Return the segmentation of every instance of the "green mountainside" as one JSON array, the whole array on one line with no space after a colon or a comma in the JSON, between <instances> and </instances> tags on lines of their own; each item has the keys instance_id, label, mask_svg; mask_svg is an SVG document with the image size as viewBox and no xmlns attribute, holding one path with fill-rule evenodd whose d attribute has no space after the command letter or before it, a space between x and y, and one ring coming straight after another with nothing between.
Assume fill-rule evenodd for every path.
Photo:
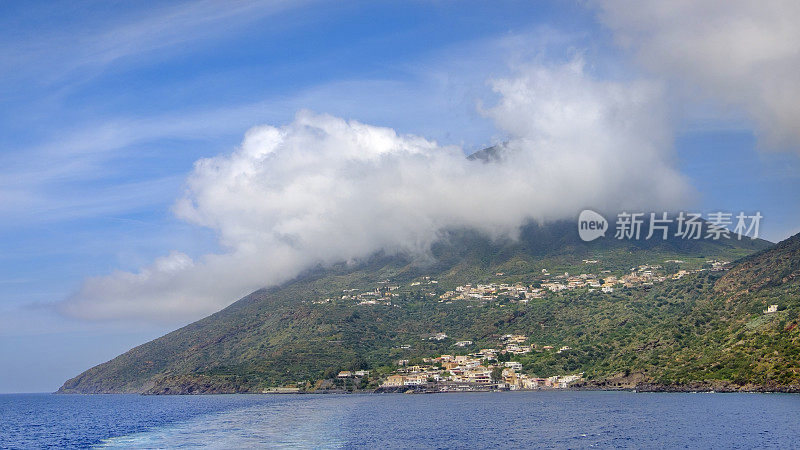
<instances>
[{"instance_id":1,"label":"green mountainside","mask_svg":"<svg viewBox=\"0 0 800 450\"><path fill-rule=\"evenodd\" d=\"M371 387L400 359L414 360L444 353L461 354L496 345L501 334L525 333L536 346L571 347L569 352L539 351L513 358L522 362L525 372L544 377L564 373L584 372L585 387L616 388L768 389L781 391L800 384L799 294L800 234L772 247L767 241L726 239L718 241L667 240L621 241L606 238L587 244L578 239L574 223L524 226L518 240L493 241L472 231L452 230L432 250L432 257L421 261L401 256L376 255L360 264L315 269L282 286L259 290L212 315L131 350L64 383L59 393L129 392L172 393L259 392L270 387L291 386L314 391L341 370L372 369ZM599 278L625 274L642 264L659 265L668 277L665 282L617 288L611 294L585 288L552 293L526 301L500 296L490 301L444 300L440 295L466 283L521 283L539 285L543 269L554 275L561 272L598 274ZM361 304L349 293L372 292L392 296L390 304ZM729 270L707 270L713 260L736 261ZM468 348L453 347L457 340L474 341ZM693 272L678 279L668 276L683 269ZM446 333L449 337L439 341L429 339L434 333ZM775 313L763 313L769 305L777 305Z\"/></svg>"}]
</instances>

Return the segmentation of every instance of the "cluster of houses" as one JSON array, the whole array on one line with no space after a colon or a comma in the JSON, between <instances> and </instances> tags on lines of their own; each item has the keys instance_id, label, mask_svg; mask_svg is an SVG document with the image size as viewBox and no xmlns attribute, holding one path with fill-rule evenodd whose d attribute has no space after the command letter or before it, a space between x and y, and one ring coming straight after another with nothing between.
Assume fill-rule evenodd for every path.
<instances>
[{"instance_id":1,"label":"cluster of houses","mask_svg":"<svg viewBox=\"0 0 800 450\"><path fill-rule=\"evenodd\" d=\"M500 341L504 344L504 348L499 352L515 355L523 355L535 351L539 352L556 350L553 346L547 345L540 347L536 344L524 345L528 338L526 335L516 334L518 335L507 334L500 337ZM562 346L555 352L559 354L572 349L568 346ZM497 356L497 351L492 349L486 349L487 351L495 353L489 355L493 358Z\"/></svg>"},{"instance_id":2,"label":"cluster of houses","mask_svg":"<svg viewBox=\"0 0 800 450\"><path fill-rule=\"evenodd\" d=\"M415 287L423 285L433 285L438 284L438 281L430 278L429 276L425 276L423 277L422 277L421 281L415 281L410 284L411 287Z\"/></svg>"},{"instance_id":3,"label":"cluster of houses","mask_svg":"<svg viewBox=\"0 0 800 450\"><path fill-rule=\"evenodd\" d=\"M358 289L343 289L341 295L333 298L329 297L324 299L312 300L311 304L325 304L334 302L336 300L355 302L356 305L379 305L392 306L392 299L400 296L398 290L401 286L392 284L387 280L381 282L379 286L367 291L362 291ZM428 276L424 276L421 280L410 283L409 287L415 287L425 285L429 286L438 284L438 280L433 280ZM434 292L427 295L435 296Z\"/></svg>"},{"instance_id":4,"label":"cluster of houses","mask_svg":"<svg viewBox=\"0 0 800 450\"><path fill-rule=\"evenodd\" d=\"M395 285L386 285L362 292L357 289L344 289L338 300L350 301L354 301L359 305L380 305L392 306L392 298L400 296L395 291L400 287ZM314 300L312 304L323 304L333 302L333 297L320 300Z\"/></svg>"},{"instance_id":5,"label":"cluster of houses","mask_svg":"<svg viewBox=\"0 0 800 450\"><path fill-rule=\"evenodd\" d=\"M707 260L705 268L690 270L680 270L669 276L665 275L663 266L646 264L631 268L629 273L621 275L613 275L610 270L602 270L599 274L587 273L572 275L567 272L555 276L543 268L540 276L535 276L533 284L519 283L507 283L465 284L439 295L440 302L449 302L456 300L491 301L506 298L516 302L525 303L531 300L544 298L547 294L584 288L591 292L598 290L603 293L613 293L615 288L622 287L631 288L639 286L648 286L671 279L679 279L687 275L708 270L724 270L727 261ZM378 305L393 306L392 300L400 295L397 291L401 287L386 280L374 289L363 291L356 289L344 289L339 297L314 300L313 304L323 304L339 300L350 302L355 305ZM411 288L432 288L440 282L427 275L409 284ZM599 260L583 260L583 264L599 264ZM685 263L681 260L667 260L666 263ZM427 292L426 295L435 297L437 293ZM504 276L503 272L497 272L495 276Z\"/></svg>"},{"instance_id":6,"label":"cluster of houses","mask_svg":"<svg viewBox=\"0 0 800 450\"><path fill-rule=\"evenodd\" d=\"M500 283L502 284L489 283L491 284L468 284L456 287L454 291L448 291L441 295L439 299L446 300L495 300L500 296L506 296L526 303L531 298L544 298L544 289L523 285L522 283L512 284Z\"/></svg>"},{"instance_id":7,"label":"cluster of houses","mask_svg":"<svg viewBox=\"0 0 800 450\"><path fill-rule=\"evenodd\" d=\"M510 390L533 389L564 389L582 378L582 374L563 375L541 378L523 373L523 365L517 361L498 362L498 353L519 355L535 351L555 350L553 346L545 346L538 348L536 344L524 345L528 338L524 335L508 335L499 338L505 344L503 349L485 348L469 355L456 355L444 354L437 357L424 359L422 365L410 365L408 360L397 360L398 367L395 373L387 377L381 387L386 388L413 387L424 387L436 391L464 391L506 389ZM559 353L570 350L569 346L562 346L557 352ZM462 343L471 341L458 341L456 345Z\"/></svg>"},{"instance_id":8,"label":"cluster of houses","mask_svg":"<svg viewBox=\"0 0 800 450\"><path fill-rule=\"evenodd\" d=\"M361 378L369 376L370 370L358 370L356 371L340 371L337 376L337 378L342 379L357 378Z\"/></svg>"},{"instance_id":9,"label":"cluster of houses","mask_svg":"<svg viewBox=\"0 0 800 450\"><path fill-rule=\"evenodd\" d=\"M617 277L609 275L605 280L601 280L597 275L584 273L577 275L564 274L553 276L543 270L544 275L538 287L521 283L512 284L500 283L478 284L467 284L456 287L454 291L448 291L440 296L441 301L460 300L469 300L492 301L504 296L513 300L525 303L532 299L544 298L548 292L557 292L579 288L600 289L604 292L613 292L613 286L620 281Z\"/></svg>"},{"instance_id":10,"label":"cluster of houses","mask_svg":"<svg viewBox=\"0 0 800 450\"><path fill-rule=\"evenodd\" d=\"M425 365L406 366L398 368L397 373L388 376L381 387L389 388L423 386L439 391L457 391L503 389L515 390L530 389L564 389L569 387L571 383L582 379L582 374L563 375L541 378L522 373L522 364L515 361L510 361L492 364L485 361L484 357L473 355L449 355L445 354L427 361ZM493 372L496 367L501 367L499 378L493 378Z\"/></svg>"},{"instance_id":11,"label":"cluster of houses","mask_svg":"<svg viewBox=\"0 0 800 450\"><path fill-rule=\"evenodd\" d=\"M631 268L629 273L620 276L614 275L608 270L603 270L599 275L591 273L582 273L578 275L571 275L567 272L557 275L551 275L546 269L542 269L542 275L538 280L538 286L520 283L512 284L505 283L469 284L458 286L454 290L446 292L440 296L441 301L462 300L474 300L491 301L503 296L524 303L532 299L542 298L549 292L553 293L581 288L586 288L591 292L599 289L603 293L612 293L616 287L627 287L648 286L671 279L679 279L687 275L708 270L704 268L689 270L681 270L669 276L664 275L663 266L646 264ZM709 260L705 262L710 266L710 270L723 270L728 261ZM598 260L584 260L584 264L597 264ZM670 260L666 262L684 263L684 261Z\"/></svg>"}]
</instances>

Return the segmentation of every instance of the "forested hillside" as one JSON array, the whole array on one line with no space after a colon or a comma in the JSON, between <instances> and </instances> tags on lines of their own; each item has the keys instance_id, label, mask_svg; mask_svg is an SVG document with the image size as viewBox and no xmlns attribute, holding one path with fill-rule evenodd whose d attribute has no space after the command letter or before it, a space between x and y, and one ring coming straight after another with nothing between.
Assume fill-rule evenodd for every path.
<instances>
[{"instance_id":1,"label":"forested hillside","mask_svg":"<svg viewBox=\"0 0 800 450\"><path fill-rule=\"evenodd\" d=\"M453 231L435 246L427 259L380 255L358 264L316 269L283 286L257 291L215 314L135 348L66 382L59 392L149 392L154 393L255 392L274 386L295 386L312 391L340 370L371 369L375 378L389 371L396 360L420 358L443 353L459 353L497 344L499 336L509 333L526 334L536 346L570 346L569 352L538 351L516 357L528 372L540 376L583 371L587 387L618 388L782 389L800 384L798 265L800 258L800 234L769 249L766 241L737 240L707 241L658 240L635 242L606 239L586 244L576 238L573 224L559 223L545 226L529 225L517 240L494 241L471 231ZM539 285L544 272L597 275L597 280L627 273L639 265L651 265L664 272L665 281L618 288L606 293L590 288L566 290L524 300L501 295L490 301L448 300L441 295L463 284L492 283ZM346 292L371 292L391 298L391 302L360 302ZM735 261L729 270L713 270L708 261ZM453 347L457 340L474 341L468 348ZM430 340L435 333L446 333L447 339ZM773 313L763 312L771 305L777 305Z\"/></svg>"}]
</instances>

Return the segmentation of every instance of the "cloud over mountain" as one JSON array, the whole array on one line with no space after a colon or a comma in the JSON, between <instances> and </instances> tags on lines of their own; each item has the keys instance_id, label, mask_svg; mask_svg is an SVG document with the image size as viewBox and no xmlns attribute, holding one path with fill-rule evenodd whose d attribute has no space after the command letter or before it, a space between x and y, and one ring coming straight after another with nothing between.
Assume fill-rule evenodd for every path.
<instances>
[{"instance_id":1,"label":"cloud over mountain","mask_svg":"<svg viewBox=\"0 0 800 450\"><path fill-rule=\"evenodd\" d=\"M512 77L490 81L499 101L483 111L507 137L502 160L491 164L465 158L461 148L440 146L422 137L398 134L393 130L303 110L286 126L259 126L248 131L240 147L231 153L197 161L187 180L185 195L175 203L175 215L191 223L215 230L222 251L195 260L176 250L136 272L119 272L86 280L78 291L58 307L68 315L92 319L125 318L172 320L195 318L221 308L254 289L286 281L312 265L357 260L380 250L423 256L444 228L469 226L494 236L514 236L519 226L528 220L545 221L573 217L581 208L670 208L682 206L690 191L684 178L672 166L669 124L662 111L661 88L646 82L625 83L597 80L587 73L581 60L562 65L520 67Z\"/></svg>"}]
</instances>

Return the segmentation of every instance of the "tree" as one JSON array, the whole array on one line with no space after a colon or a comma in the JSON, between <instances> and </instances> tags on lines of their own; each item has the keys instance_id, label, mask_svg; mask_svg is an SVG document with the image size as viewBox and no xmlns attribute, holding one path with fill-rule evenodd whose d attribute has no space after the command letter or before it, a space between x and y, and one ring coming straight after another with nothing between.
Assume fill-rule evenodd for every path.
<instances>
[{"instance_id":1,"label":"tree","mask_svg":"<svg viewBox=\"0 0 800 450\"><path fill-rule=\"evenodd\" d=\"M500 366L495 366L492 370L491 375L492 381L497 382L502 381L502 374L503 368Z\"/></svg>"}]
</instances>

